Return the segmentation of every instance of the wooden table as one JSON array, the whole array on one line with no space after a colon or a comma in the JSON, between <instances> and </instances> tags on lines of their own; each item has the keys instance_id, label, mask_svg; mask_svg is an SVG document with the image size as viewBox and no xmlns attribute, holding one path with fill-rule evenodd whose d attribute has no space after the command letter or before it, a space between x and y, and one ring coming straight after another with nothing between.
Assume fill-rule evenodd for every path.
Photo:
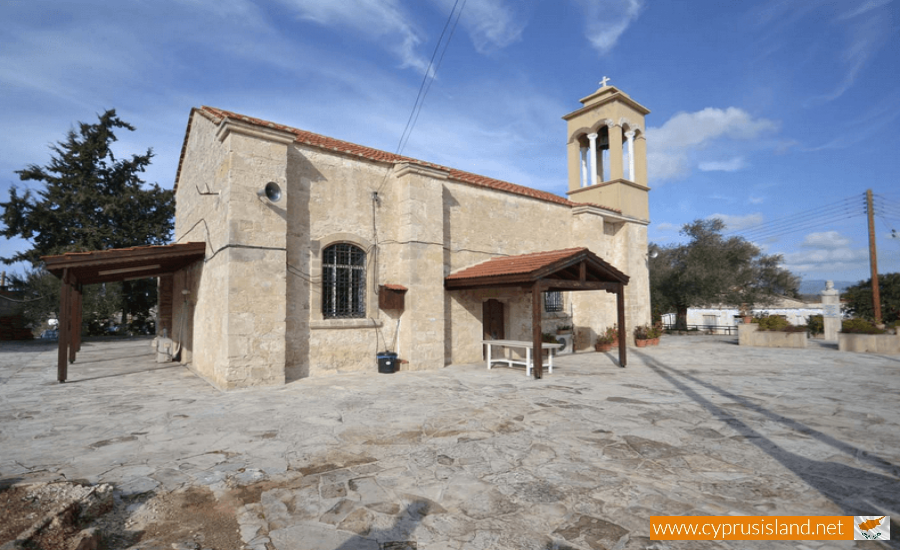
<instances>
[{"instance_id":1,"label":"wooden table","mask_svg":"<svg viewBox=\"0 0 900 550\"><path fill-rule=\"evenodd\" d=\"M532 355L533 357L533 343L529 341L503 340L483 340L483 344L486 346L487 368L491 370L493 362L501 362L506 364L511 367L514 365L522 365L526 367L526 375L530 377L533 366ZM505 348L525 349L526 353L525 360L504 357L498 358L493 358L492 350L494 346ZM562 344L550 343L542 343L542 349L549 350L549 373L552 373L553 367L553 358L556 350L563 348Z\"/></svg>"}]
</instances>

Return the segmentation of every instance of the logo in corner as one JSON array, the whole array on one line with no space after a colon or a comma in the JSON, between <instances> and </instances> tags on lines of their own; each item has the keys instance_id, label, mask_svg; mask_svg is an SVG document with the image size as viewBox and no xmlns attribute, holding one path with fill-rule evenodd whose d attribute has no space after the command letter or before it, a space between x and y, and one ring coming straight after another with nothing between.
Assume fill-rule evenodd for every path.
<instances>
[{"instance_id":1,"label":"logo in corner","mask_svg":"<svg viewBox=\"0 0 900 550\"><path fill-rule=\"evenodd\" d=\"M890 516L854 516L854 540L890 540Z\"/></svg>"}]
</instances>

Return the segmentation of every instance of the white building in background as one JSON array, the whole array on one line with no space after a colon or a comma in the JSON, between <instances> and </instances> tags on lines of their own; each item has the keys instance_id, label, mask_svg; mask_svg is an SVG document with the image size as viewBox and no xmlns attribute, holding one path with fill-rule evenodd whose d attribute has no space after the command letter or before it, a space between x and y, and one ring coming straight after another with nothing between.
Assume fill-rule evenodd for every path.
<instances>
[{"instance_id":1,"label":"white building in background","mask_svg":"<svg viewBox=\"0 0 900 550\"><path fill-rule=\"evenodd\" d=\"M729 333L729 330L722 327L732 327L742 322L739 308L721 305L704 308L688 308L687 323L690 328L712 331L716 327L721 327L715 331L721 333ZM809 316L814 315L823 315L824 307L822 303L807 303L800 300L784 297L780 297L769 306L762 306L754 307L751 312L752 316L772 315L783 316L793 325L805 325ZM662 323L667 326L674 325L676 321L676 313L662 314Z\"/></svg>"}]
</instances>

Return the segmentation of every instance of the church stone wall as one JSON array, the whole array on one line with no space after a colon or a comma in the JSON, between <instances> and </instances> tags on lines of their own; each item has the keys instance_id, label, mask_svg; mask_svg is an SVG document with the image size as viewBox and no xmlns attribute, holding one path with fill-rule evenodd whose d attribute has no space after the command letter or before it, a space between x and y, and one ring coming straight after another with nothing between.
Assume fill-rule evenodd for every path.
<instances>
[{"instance_id":1,"label":"church stone wall","mask_svg":"<svg viewBox=\"0 0 900 550\"><path fill-rule=\"evenodd\" d=\"M172 339L183 344L182 362L190 364L193 370L218 387L225 387L224 369L227 364L226 348L223 344L228 307L228 266L224 256L211 257L217 244L221 247L227 237L228 199L230 192L228 155L224 147L215 137L216 125L199 114L193 114L176 195L175 242L207 242L206 259L201 268L194 267L178 272L173 279L173 324L184 323L188 328L183 336L177 326L173 328ZM189 290L187 314L184 308L183 290ZM202 269L203 277L192 277L192 271ZM188 315L183 321L181 315Z\"/></svg>"},{"instance_id":2,"label":"church stone wall","mask_svg":"<svg viewBox=\"0 0 900 550\"><path fill-rule=\"evenodd\" d=\"M289 268L288 325L287 345L289 379L353 371L375 371L376 353L385 349L384 340L393 341L394 323L385 323L386 316L377 308L377 284L400 283L392 258L397 239L396 220L399 210L396 194L387 166L355 157L324 152L316 148L294 145L288 170L292 186L302 190L305 207L296 220L292 217L291 222L303 226L291 232L288 242L288 255L292 265L299 264L296 275ZM364 249L367 255L366 281L367 285L366 317L362 319L323 319L321 296L321 255L324 248L336 242L347 242ZM376 240L388 243L376 253L372 248ZM373 204L372 196L380 187L379 200Z\"/></svg>"},{"instance_id":3,"label":"church stone wall","mask_svg":"<svg viewBox=\"0 0 900 550\"><path fill-rule=\"evenodd\" d=\"M187 273L176 277L176 282L189 287L193 334L189 359L194 370L222 389L284 383L285 266L286 212L278 206L259 199L256 192L270 180L285 186L286 143L284 137L240 132L235 127L221 133L218 127L199 114L194 114L177 192L176 242L205 241L208 245L200 280L189 286ZM176 285L173 291L177 298L183 288Z\"/></svg>"},{"instance_id":4,"label":"church stone wall","mask_svg":"<svg viewBox=\"0 0 900 550\"><path fill-rule=\"evenodd\" d=\"M236 128L220 137L230 154L230 188L227 248L218 253L226 255L228 266L228 318L226 331L228 359L225 375L227 389L259 385L279 385L285 382L286 259L287 219L291 214L285 209L286 199L274 203L260 198L257 193L269 182L277 183L285 193L288 137L259 135Z\"/></svg>"},{"instance_id":5,"label":"church stone wall","mask_svg":"<svg viewBox=\"0 0 900 550\"><path fill-rule=\"evenodd\" d=\"M444 276L463 268L483 262L497 256L521 254L590 245L572 241L570 227L571 208L567 206L449 181L446 185L444 203L450 250L444 268ZM448 340L450 344L445 363L462 363L482 361L483 317L482 303L489 299L497 299L504 304L506 337L512 339L531 340L531 294L520 290L477 289L472 291L448 291L450 306L447 310ZM544 314L543 331L552 331L560 322L556 315Z\"/></svg>"},{"instance_id":6,"label":"church stone wall","mask_svg":"<svg viewBox=\"0 0 900 550\"><path fill-rule=\"evenodd\" d=\"M222 389L277 384L306 377L353 371L376 372L376 352L393 349L406 361L400 369L436 369L450 363L482 361L482 303L493 297L506 304L506 337L525 340L531 339L531 295L521 290L444 291L444 278L451 272L500 256L585 246L632 278L627 288L627 328L650 321L646 282L646 226L609 220L595 213L578 213L568 206L469 185L449 179L445 172L416 165L389 166L351 155L294 143L291 135L273 129L255 128L233 120L220 127L195 113L177 193L176 241L206 241L207 261L174 277L173 320L187 310L194 337L186 340L186 358L197 372ZM359 319L324 319L321 308L322 249L339 241L362 247L368 253L366 318ZM544 315L544 331L574 319L581 349L591 346L595 334L616 321L615 295L600 291L565 293L566 312ZM399 284L407 288L404 311L385 311L378 309L378 285ZM275 181L284 191L283 200L272 203L255 195L269 181ZM191 290L186 306L180 303L181 287Z\"/></svg>"}]
</instances>

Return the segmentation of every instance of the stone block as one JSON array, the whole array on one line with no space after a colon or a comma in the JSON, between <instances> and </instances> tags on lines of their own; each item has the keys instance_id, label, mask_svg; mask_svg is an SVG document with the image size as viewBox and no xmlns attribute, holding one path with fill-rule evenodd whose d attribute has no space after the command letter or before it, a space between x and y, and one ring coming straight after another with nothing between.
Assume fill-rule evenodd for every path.
<instances>
[{"instance_id":1,"label":"stone block","mask_svg":"<svg viewBox=\"0 0 900 550\"><path fill-rule=\"evenodd\" d=\"M739 345L748 346L779 348L807 348L807 332L805 332L758 331L759 326L755 323L738 325Z\"/></svg>"},{"instance_id":2,"label":"stone block","mask_svg":"<svg viewBox=\"0 0 900 550\"><path fill-rule=\"evenodd\" d=\"M862 353L870 353L888 355L900 355L900 334L885 334L877 335L844 333L838 333L839 351Z\"/></svg>"}]
</instances>

